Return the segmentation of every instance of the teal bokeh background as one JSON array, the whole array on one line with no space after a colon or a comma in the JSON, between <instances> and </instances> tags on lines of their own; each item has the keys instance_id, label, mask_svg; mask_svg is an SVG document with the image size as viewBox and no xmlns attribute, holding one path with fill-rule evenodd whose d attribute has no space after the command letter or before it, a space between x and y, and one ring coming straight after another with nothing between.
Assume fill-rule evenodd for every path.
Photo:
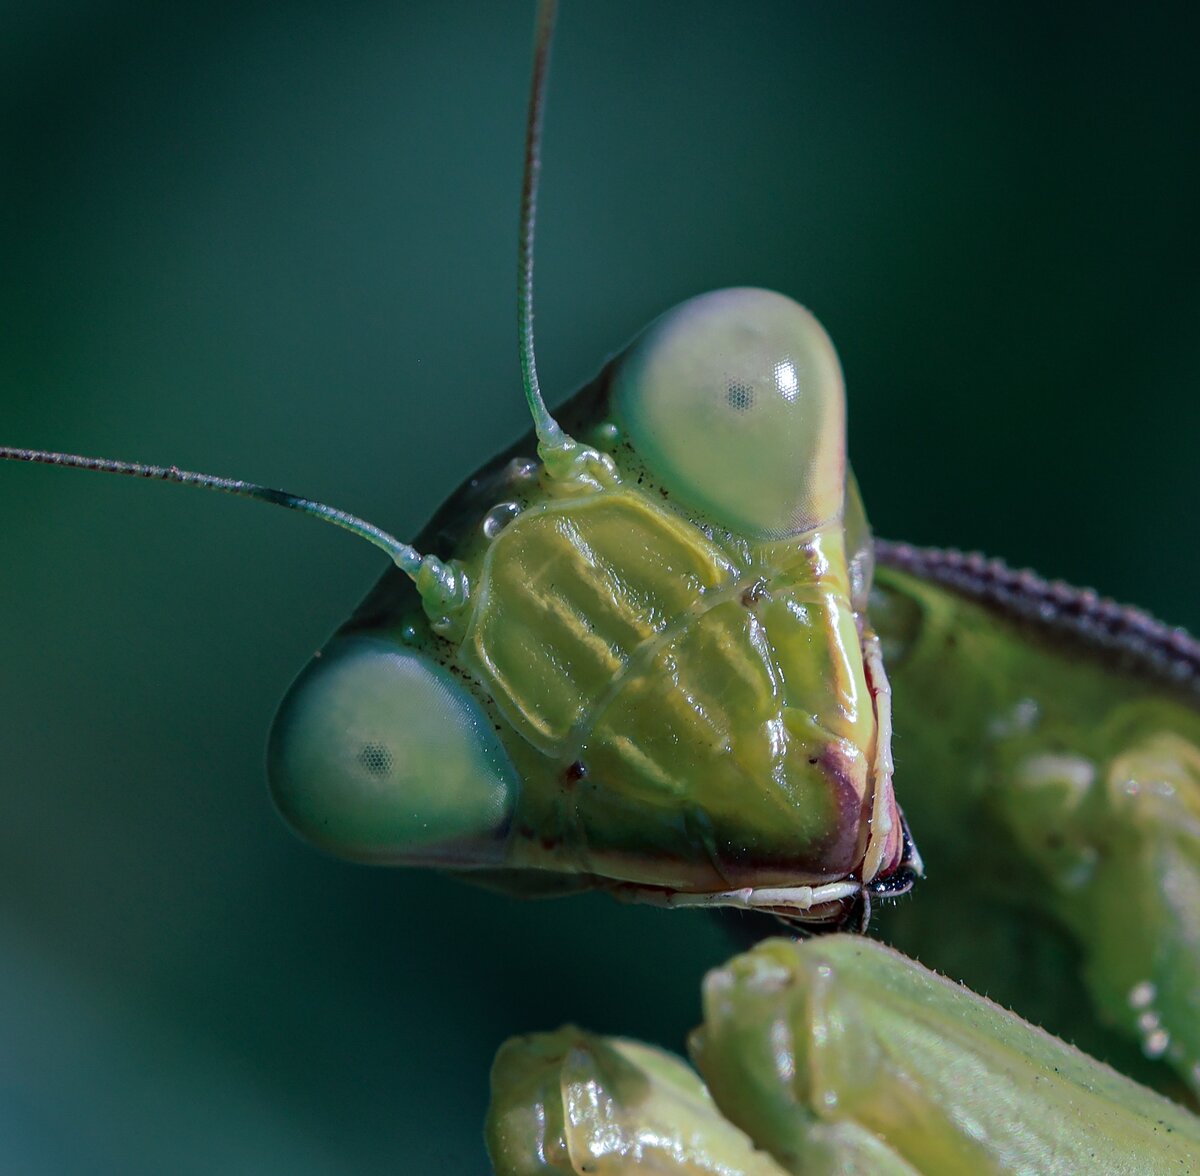
<instances>
[{"instance_id":1,"label":"teal bokeh background","mask_svg":"<svg viewBox=\"0 0 1200 1176\"><path fill-rule=\"evenodd\" d=\"M812 306L839 345L850 389L852 454L875 526L884 535L988 549L1197 627L1200 380L1196 31L1185 6L1138 13L1095 6L625 2L565 5L552 82L539 247L538 320L544 386L563 395L661 309L708 287L761 283ZM186 491L15 466L0 469L0 757L0 1168L30 1172L484 1172L480 1122L491 1053L506 1034L573 1020L678 1046L697 1015L696 979L728 949L704 919L617 906L598 897L523 906L424 874L352 868L320 857L290 837L269 807L261 749L277 698L381 570L376 552L306 520ZM515 225L531 16L527 4L266 3L174 5L68 1L6 5L1 13L0 434L5 441L163 462L243 476L320 496L407 535L468 471L524 429L513 328Z\"/></svg>"}]
</instances>

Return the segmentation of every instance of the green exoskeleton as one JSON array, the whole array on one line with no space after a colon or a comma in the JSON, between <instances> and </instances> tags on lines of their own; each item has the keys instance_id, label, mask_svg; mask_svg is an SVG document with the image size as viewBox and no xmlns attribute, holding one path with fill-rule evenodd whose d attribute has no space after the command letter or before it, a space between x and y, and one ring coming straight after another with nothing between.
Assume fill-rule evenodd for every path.
<instances>
[{"instance_id":1,"label":"green exoskeleton","mask_svg":"<svg viewBox=\"0 0 1200 1176\"><path fill-rule=\"evenodd\" d=\"M1080 1043L1086 1042L1132 1068L1139 1059L1095 1038L1077 994L1053 979L1064 972L1064 935L1073 942L1086 990L1103 1021L1125 1033L1147 1059L1166 1061L1194 1093L1200 1093L1200 718L1195 687L1200 644L1140 612L978 557L883 543L872 606L897 688L898 729L908 731L901 760L912 819L935 861L920 904L898 911L883 932L892 942ZM970 923L973 946L937 929ZM988 943L989 966L981 968L980 942ZM985 832L965 842L959 834L964 827ZM932 713L940 720L931 727L919 717Z\"/></svg>"},{"instance_id":2,"label":"green exoskeleton","mask_svg":"<svg viewBox=\"0 0 1200 1176\"><path fill-rule=\"evenodd\" d=\"M1079 954L1100 1015L1195 1083L1198 939L1195 705L1187 693L1196 659L1190 640L1077 595L954 557L884 545L875 550L846 460L841 372L827 336L809 313L782 295L740 288L695 298L655 323L553 420L541 404L526 332L526 377L538 433L487 465L449 500L412 547L320 504L224 479L12 449L5 457L66 462L207 485L317 513L380 544L398 563L289 694L272 737L271 786L288 821L319 845L361 860L427 863L524 896L594 888L666 905L749 906L815 925L862 921L873 896L904 891L921 868L895 799L898 795L931 868L924 893L880 923L897 944L1005 999L1076 1040L1093 1032L1066 982ZM1033 1067L1040 1061L1014 1022L993 1010L989 1025ZM887 668L897 693L897 791L893 793ZM526 217L522 313L528 326L532 216ZM1129 1137L1138 1136L1157 1104L1135 1095ZM677 1073L680 1097L696 1115L706 1096ZM910 997L927 983L902 970L896 986ZM929 1129L929 1144L954 1148L945 1124ZM1042 1107L1040 1126L1053 1136L1058 1116ZM1033 909L1059 929L1045 929L1019 911Z\"/></svg>"},{"instance_id":3,"label":"green exoskeleton","mask_svg":"<svg viewBox=\"0 0 1200 1176\"><path fill-rule=\"evenodd\" d=\"M840 935L803 943L769 940L707 975L703 987L704 1022L689 1038L689 1049L703 1082L679 1059L639 1043L593 1036L572 1027L506 1042L494 1063L487 1139L497 1176L628 1173L832 1176L913 1176L1101 1172L1124 1176L1194 1171L1200 1163L1200 1119L974 993L869 940Z\"/></svg>"}]
</instances>

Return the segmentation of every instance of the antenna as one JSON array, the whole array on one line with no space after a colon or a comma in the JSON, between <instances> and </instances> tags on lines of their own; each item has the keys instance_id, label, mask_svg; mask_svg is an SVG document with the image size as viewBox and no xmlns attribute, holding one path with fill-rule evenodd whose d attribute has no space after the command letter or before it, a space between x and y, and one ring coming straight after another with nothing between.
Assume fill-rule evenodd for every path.
<instances>
[{"instance_id":1,"label":"antenna","mask_svg":"<svg viewBox=\"0 0 1200 1176\"><path fill-rule=\"evenodd\" d=\"M402 542L380 528L352 514L288 492L249 482L182 470L174 466L165 467L40 450L0 446L0 459L58 466L171 482L213 490L240 497L254 499L303 513L339 527L371 543L386 553L401 570L415 580L423 562L420 554L410 545Z\"/></svg>"},{"instance_id":2,"label":"antenna","mask_svg":"<svg viewBox=\"0 0 1200 1176\"><path fill-rule=\"evenodd\" d=\"M19 461L174 482L261 501L306 514L341 528L369 542L385 552L401 571L415 581L428 609L459 606L466 598L468 586L453 561L445 563L433 556L422 557L416 549L362 518L313 500L254 483L168 467L34 449L0 446L0 460ZM535 365L533 330L533 260L538 184L541 163L540 148L548 67L557 10L557 0L540 0L536 19L534 57L527 122L520 219L518 273L518 331L523 382L543 461L576 453L579 448L548 411L541 393Z\"/></svg>"},{"instance_id":3,"label":"antenna","mask_svg":"<svg viewBox=\"0 0 1200 1176\"><path fill-rule=\"evenodd\" d=\"M523 182L520 215L518 271L518 326L520 358L526 399L532 416L540 455L545 459L548 453L563 453L573 447L573 443L550 413L542 396L537 375L534 348L533 303L534 242L536 227L538 185L541 166L541 139L549 61L557 9L557 0L540 0L535 27L534 56L526 130Z\"/></svg>"}]
</instances>

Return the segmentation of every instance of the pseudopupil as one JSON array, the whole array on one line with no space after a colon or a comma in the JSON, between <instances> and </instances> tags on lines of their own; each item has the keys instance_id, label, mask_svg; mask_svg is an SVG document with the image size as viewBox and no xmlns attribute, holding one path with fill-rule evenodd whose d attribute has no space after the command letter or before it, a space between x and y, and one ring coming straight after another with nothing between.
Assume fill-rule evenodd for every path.
<instances>
[{"instance_id":1,"label":"pseudopupil","mask_svg":"<svg viewBox=\"0 0 1200 1176\"><path fill-rule=\"evenodd\" d=\"M375 743L365 743L359 752L357 758L360 764L371 776L386 776L390 773L393 763L393 758L389 749L381 744Z\"/></svg>"},{"instance_id":2,"label":"pseudopupil","mask_svg":"<svg viewBox=\"0 0 1200 1176\"><path fill-rule=\"evenodd\" d=\"M738 381L732 381L727 384L726 400L731 408L739 412L745 412L753 406L755 398L755 390L750 384Z\"/></svg>"}]
</instances>

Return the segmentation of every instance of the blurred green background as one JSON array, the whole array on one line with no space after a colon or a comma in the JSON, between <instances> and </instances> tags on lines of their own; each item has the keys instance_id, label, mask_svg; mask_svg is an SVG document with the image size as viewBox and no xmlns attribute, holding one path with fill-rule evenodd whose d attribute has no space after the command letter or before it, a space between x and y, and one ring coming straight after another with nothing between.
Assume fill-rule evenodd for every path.
<instances>
[{"instance_id":1,"label":"blurred green background","mask_svg":"<svg viewBox=\"0 0 1200 1176\"><path fill-rule=\"evenodd\" d=\"M552 79L539 245L538 306L543 385L562 396L652 316L690 294L729 283L775 286L813 307L839 344L851 395L851 451L876 528L885 535L989 550L1200 627L1195 504L1200 498L1200 254L1196 157L1200 108L1191 7L739 3L566 3ZM303 519L196 493L27 467L0 468L0 758L0 1169L27 1172L485 1172L480 1130L491 1053L505 1035L570 1020L679 1047L697 1016L697 977L729 949L708 921L589 898L523 906L427 875L348 867L308 851L273 816L262 777L264 733L287 683L382 571L377 552ZM526 3L131 3L61 0L0 9L0 391L4 441L162 462L242 476L315 494L407 535L471 468L525 429L513 336L515 225L532 10Z\"/></svg>"}]
</instances>

